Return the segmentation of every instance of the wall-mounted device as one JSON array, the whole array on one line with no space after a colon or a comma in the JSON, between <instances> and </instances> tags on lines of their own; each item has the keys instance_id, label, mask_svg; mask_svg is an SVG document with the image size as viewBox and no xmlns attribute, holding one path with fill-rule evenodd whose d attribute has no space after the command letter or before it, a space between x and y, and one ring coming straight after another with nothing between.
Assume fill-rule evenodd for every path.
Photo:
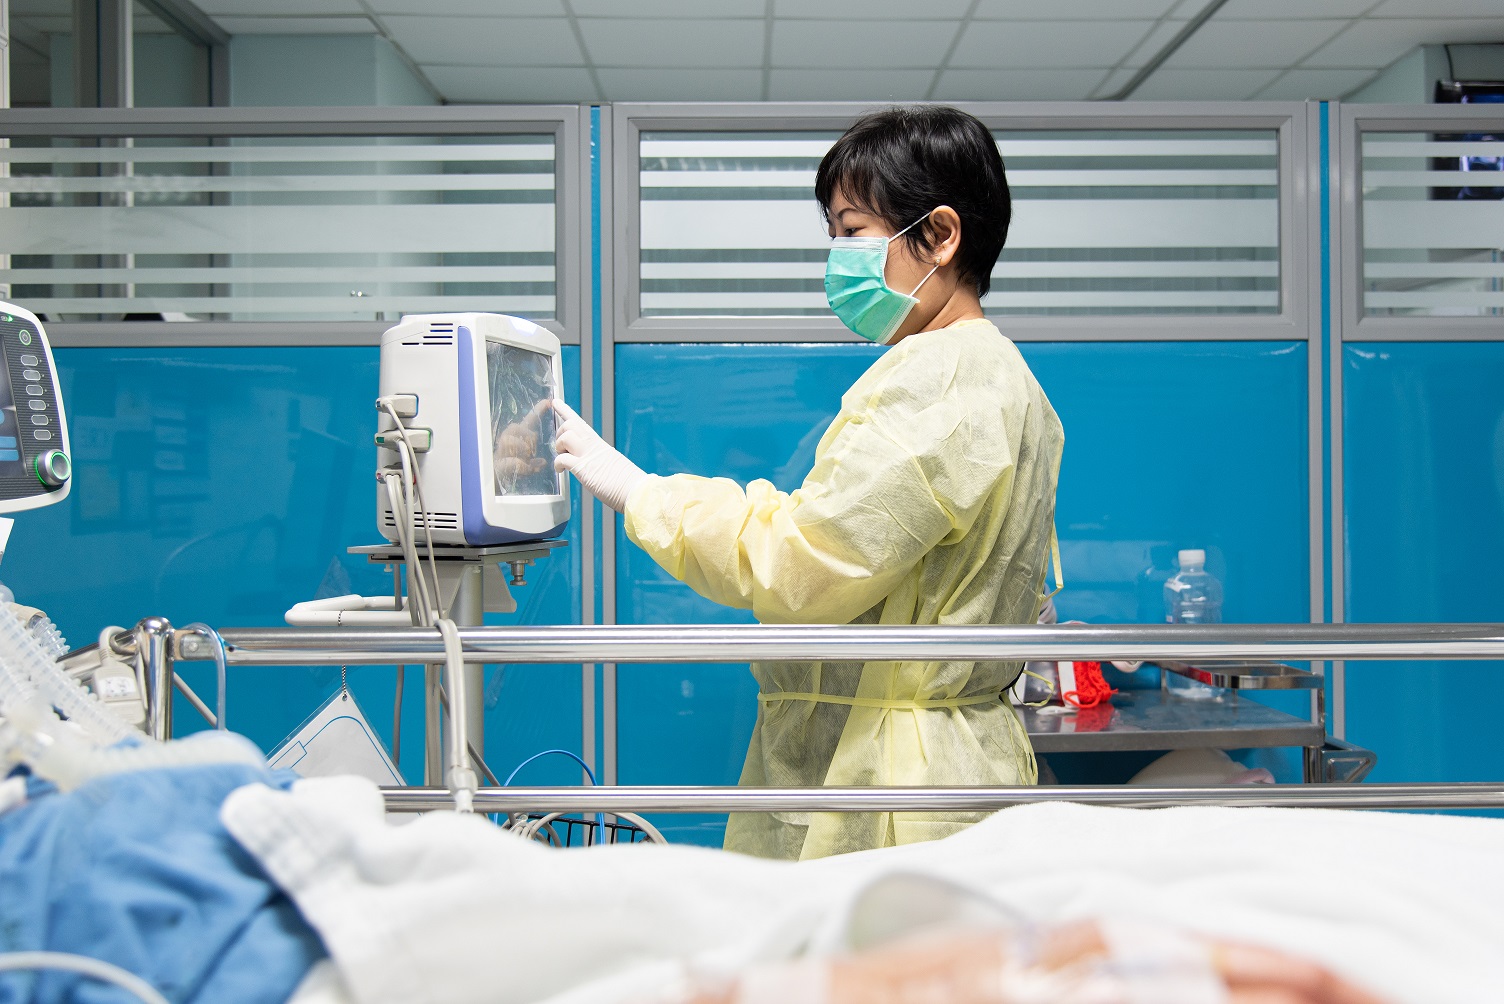
<instances>
[{"instance_id":1,"label":"wall-mounted device","mask_svg":"<svg viewBox=\"0 0 1504 1004\"><path fill-rule=\"evenodd\" d=\"M413 452L426 514L411 513L417 537L438 544L485 546L556 537L562 532L570 514L568 478L554 470L555 419L552 404L563 392L560 342L552 332L522 318L486 313L409 315L384 333L381 344L378 470L400 467L395 441L399 419ZM377 486L378 529L388 540L400 540L388 492Z\"/></svg>"}]
</instances>

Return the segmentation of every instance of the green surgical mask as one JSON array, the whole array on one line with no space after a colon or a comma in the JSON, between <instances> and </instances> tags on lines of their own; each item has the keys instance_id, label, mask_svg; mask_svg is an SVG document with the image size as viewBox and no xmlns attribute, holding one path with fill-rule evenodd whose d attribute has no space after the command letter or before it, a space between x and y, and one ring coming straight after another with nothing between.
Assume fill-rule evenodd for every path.
<instances>
[{"instance_id":1,"label":"green surgical mask","mask_svg":"<svg viewBox=\"0 0 1504 1004\"><path fill-rule=\"evenodd\" d=\"M885 266L889 244L928 216L927 214L890 238L872 237L835 237L828 258L824 283L829 306L846 327L865 339L878 344L888 344L918 300L915 293L939 267L938 262L909 294L900 293L886 285Z\"/></svg>"}]
</instances>

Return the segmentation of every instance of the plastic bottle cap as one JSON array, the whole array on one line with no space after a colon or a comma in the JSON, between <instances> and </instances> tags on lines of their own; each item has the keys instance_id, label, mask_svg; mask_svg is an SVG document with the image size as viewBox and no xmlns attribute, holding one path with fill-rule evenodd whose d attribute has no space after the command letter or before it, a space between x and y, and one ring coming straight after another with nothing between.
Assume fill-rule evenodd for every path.
<instances>
[{"instance_id":1,"label":"plastic bottle cap","mask_svg":"<svg viewBox=\"0 0 1504 1004\"><path fill-rule=\"evenodd\" d=\"M1206 558L1205 551L1200 549L1179 550L1178 557L1178 564L1183 569L1204 566Z\"/></svg>"}]
</instances>

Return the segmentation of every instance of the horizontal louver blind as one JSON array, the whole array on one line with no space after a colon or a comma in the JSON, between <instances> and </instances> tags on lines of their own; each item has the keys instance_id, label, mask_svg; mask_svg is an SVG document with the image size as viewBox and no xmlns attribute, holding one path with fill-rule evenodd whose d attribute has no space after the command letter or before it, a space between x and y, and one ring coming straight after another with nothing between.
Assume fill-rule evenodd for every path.
<instances>
[{"instance_id":1,"label":"horizontal louver blind","mask_svg":"<svg viewBox=\"0 0 1504 1004\"><path fill-rule=\"evenodd\" d=\"M0 213L0 253L9 256L3 277L13 299L54 320L108 320L131 316L183 320L388 321L403 313L455 310L489 310L542 318L555 317L555 147L551 134L501 137L299 138L106 140L89 146L70 139L0 150L9 170L0 182L11 206Z\"/></svg>"},{"instance_id":2,"label":"horizontal louver blind","mask_svg":"<svg viewBox=\"0 0 1504 1004\"><path fill-rule=\"evenodd\" d=\"M997 133L1014 201L1013 224L984 307L992 314L1276 314L1280 310L1278 144L1273 130L1208 131ZM644 316L707 315L817 315L827 313L822 281L828 238L812 194L815 170L836 134L644 132L640 150L641 234L641 311Z\"/></svg>"}]
</instances>

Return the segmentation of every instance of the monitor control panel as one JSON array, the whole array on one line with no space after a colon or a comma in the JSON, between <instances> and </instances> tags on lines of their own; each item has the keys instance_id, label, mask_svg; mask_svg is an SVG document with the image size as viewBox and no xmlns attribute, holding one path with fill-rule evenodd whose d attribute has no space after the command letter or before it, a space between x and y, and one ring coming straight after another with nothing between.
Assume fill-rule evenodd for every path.
<instances>
[{"instance_id":1,"label":"monitor control panel","mask_svg":"<svg viewBox=\"0 0 1504 1004\"><path fill-rule=\"evenodd\" d=\"M0 513L28 509L59 501L67 495L72 476L66 424L52 354L41 322L27 310L0 302Z\"/></svg>"}]
</instances>

